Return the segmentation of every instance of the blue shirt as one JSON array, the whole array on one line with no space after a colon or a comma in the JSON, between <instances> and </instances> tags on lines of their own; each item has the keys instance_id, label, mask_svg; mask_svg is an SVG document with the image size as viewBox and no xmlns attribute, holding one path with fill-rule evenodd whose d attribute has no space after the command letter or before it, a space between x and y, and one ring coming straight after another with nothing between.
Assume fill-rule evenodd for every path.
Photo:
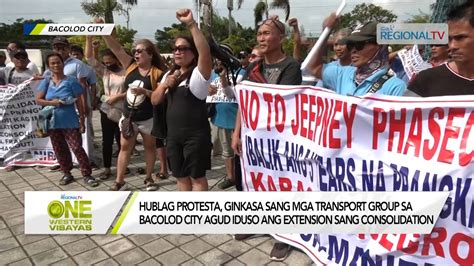
<instances>
[{"instance_id":1,"label":"blue shirt","mask_svg":"<svg viewBox=\"0 0 474 266\"><path fill-rule=\"evenodd\" d=\"M237 113L238 105L237 103L216 103L215 107L216 111L215 115L211 118L211 122L215 125L220 128L229 129L234 129L235 125L236 117ZM238 73L238 83L245 74L245 70L241 69ZM220 79L219 75L214 72L211 75L211 80Z\"/></svg>"},{"instance_id":2,"label":"blue shirt","mask_svg":"<svg viewBox=\"0 0 474 266\"><path fill-rule=\"evenodd\" d=\"M356 70L357 68L353 66L342 66L334 64L324 64L323 66L322 75L324 84L330 89L341 95L350 95L361 96L365 95L375 82L388 71L388 68L383 68L378 70L361 83L359 86L356 86L355 79ZM406 84L397 77L393 76L385 82L381 88L375 93L379 94L397 96L402 96L406 89Z\"/></svg>"},{"instance_id":3,"label":"blue shirt","mask_svg":"<svg viewBox=\"0 0 474 266\"><path fill-rule=\"evenodd\" d=\"M82 87L79 82L75 78L71 77L66 77L56 86L53 81L49 78L45 78L39 85L38 90L45 93L45 99L48 100L58 99L77 98L84 91ZM55 115L54 127L55 129L74 128L79 128L79 122L77 112L76 114L75 104L70 104L68 105L62 105L55 108L54 117ZM49 86L47 85L49 80Z\"/></svg>"}]
</instances>

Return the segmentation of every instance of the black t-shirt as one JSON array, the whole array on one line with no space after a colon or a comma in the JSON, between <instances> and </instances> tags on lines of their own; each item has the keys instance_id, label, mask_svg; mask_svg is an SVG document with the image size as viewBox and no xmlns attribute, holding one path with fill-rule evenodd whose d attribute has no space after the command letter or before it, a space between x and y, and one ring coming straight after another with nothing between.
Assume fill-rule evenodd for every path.
<instances>
[{"instance_id":1,"label":"black t-shirt","mask_svg":"<svg viewBox=\"0 0 474 266\"><path fill-rule=\"evenodd\" d=\"M145 96L145 98L142 103L136 106L132 114L132 121L144 121L149 119L153 117L153 107L150 98ZM129 89L128 85L136 81L141 81L142 87L148 90L152 91L152 87L150 79L149 74L145 77L140 74L138 68L137 68L131 72L126 76L124 84L124 88ZM124 102L124 116L127 117L129 116L131 110L131 106L126 99Z\"/></svg>"},{"instance_id":2,"label":"black t-shirt","mask_svg":"<svg viewBox=\"0 0 474 266\"><path fill-rule=\"evenodd\" d=\"M474 94L474 79L467 79L457 74L449 68L448 64L443 64L443 65L422 71L410 82L408 89L422 97L457 95L470 95Z\"/></svg>"},{"instance_id":3,"label":"black t-shirt","mask_svg":"<svg viewBox=\"0 0 474 266\"><path fill-rule=\"evenodd\" d=\"M244 79L248 79L250 72L254 67L256 63L261 63L261 72L269 84L292 85L300 85L302 81L302 76L301 72L300 65L296 60L291 57L287 56L284 60L278 63L272 64L266 64L263 60L254 62L247 67L246 76L244 76Z\"/></svg>"}]
</instances>

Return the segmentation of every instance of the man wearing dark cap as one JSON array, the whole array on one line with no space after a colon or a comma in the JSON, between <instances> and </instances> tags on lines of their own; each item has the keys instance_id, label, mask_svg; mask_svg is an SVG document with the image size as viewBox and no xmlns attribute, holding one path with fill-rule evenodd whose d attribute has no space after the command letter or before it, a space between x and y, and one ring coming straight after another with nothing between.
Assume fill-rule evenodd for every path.
<instances>
[{"instance_id":1,"label":"man wearing dark cap","mask_svg":"<svg viewBox=\"0 0 474 266\"><path fill-rule=\"evenodd\" d=\"M376 22L369 22L359 26L348 36L344 40L351 55L351 66L342 66L334 64L324 64L322 60L323 54L322 49L315 54L308 64L308 69L316 77L322 79L325 85L329 88L340 94L361 96L370 93L399 96L403 95L406 89L405 83L396 77L388 73L389 69L388 46L384 45L378 45L376 41ZM333 28L337 18L335 14L333 14L326 19L325 23L329 28Z\"/></svg>"},{"instance_id":2,"label":"man wearing dark cap","mask_svg":"<svg viewBox=\"0 0 474 266\"><path fill-rule=\"evenodd\" d=\"M70 48L70 44L67 38L63 36L59 36L54 38L52 44L53 51L60 54L64 62L64 75L77 78L79 82L83 87L87 94L92 93L88 90L87 77L89 73L88 69L85 64L81 61L77 59L70 56L71 49ZM91 166L94 168L98 168L94 161L93 140L90 136L88 146L89 158L91 162ZM82 94L79 99L81 104L82 104L86 114L90 114L91 110L88 105L86 100L88 96L86 94ZM46 70L44 74L45 77L51 75L50 71ZM88 115L87 119L91 119L90 115ZM50 170L56 170L55 167Z\"/></svg>"},{"instance_id":3,"label":"man wearing dark cap","mask_svg":"<svg viewBox=\"0 0 474 266\"><path fill-rule=\"evenodd\" d=\"M4 71L5 75L5 83L11 84L18 85L31 78L36 74L32 70L27 68L29 60L28 60L28 53L24 50L16 50L10 53L10 57L14 67L9 66L5 67Z\"/></svg>"},{"instance_id":4,"label":"man wearing dark cap","mask_svg":"<svg viewBox=\"0 0 474 266\"><path fill-rule=\"evenodd\" d=\"M243 69L247 68L247 67L249 63L249 54L245 51L240 51L238 55L238 58L240 62Z\"/></svg>"},{"instance_id":5,"label":"man wearing dark cap","mask_svg":"<svg viewBox=\"0 0 474 266\"><path fill-rule=\"evenodd\" d=\"M10 56L11 59L11 53L17 50L22 50L26 51L26 47L22 42L18 41L12 41L7 45L6 49ZM35 74L40 74L40 72L38 68L35 63L31 62L28 58L27 63L27 68L33 72ZM13 62L9 62L6 66L7 67L13 68L15 67Z\"/></svg>"}]
</instances>

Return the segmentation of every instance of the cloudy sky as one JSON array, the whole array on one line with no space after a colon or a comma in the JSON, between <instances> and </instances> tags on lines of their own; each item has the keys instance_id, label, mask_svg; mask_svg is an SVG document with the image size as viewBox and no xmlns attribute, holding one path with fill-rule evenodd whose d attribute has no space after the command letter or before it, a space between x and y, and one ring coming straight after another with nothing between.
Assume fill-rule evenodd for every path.
<instances>
[{"instance_id":1,"label":"cloudy sky","mask_svg":"<svg viewBox=\"0 0 474 266\"><path fill-rule=\"evenodd\" d=\"M10 24L18 18L26 18L37 19L41 18L50 19L57 23L87 23L90 19L85 15L80 6L81 0L0 0L1 7L0 12L0 22ZM136 38L149 38L153 40L155 31L176 22L175 11L179 8L195 8L193 0L138 0L138 5L131 9L130 27L138 31ZM296 17L304 28L306 34L318 35L321 31L321 25L323 20L331 11L335 11L341 0L290 0L291 8L290 17ZM347 5L343 12L350 12L354 6L363 2L376 4L390 10L398 16L399 20L403 20L409 18L413 15L419 14L419 10L426 13L430 13L429 6L436 0L347 0ZM254 26L253 9L258 0L245 0L240 10L233 10L233 17L241 24L245 26ZM212 0L214 8L220 16L228 16L227 0ZM125 26L126 21L124 16L115 15L116 23ZM283 13L276 10L271 10L269 14L278 14L281 18Z\"/></svg>"}]
</instances>

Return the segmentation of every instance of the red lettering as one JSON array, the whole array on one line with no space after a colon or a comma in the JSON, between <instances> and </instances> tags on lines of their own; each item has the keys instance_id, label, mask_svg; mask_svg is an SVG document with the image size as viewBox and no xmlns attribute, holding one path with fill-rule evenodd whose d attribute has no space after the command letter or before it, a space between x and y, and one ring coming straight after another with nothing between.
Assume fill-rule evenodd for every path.
<instances>
[{"instance_id":1,"label":"red lettering","mask_svg":"<svg viewBox=\"0 0 474 266\"><path fill-rule=\"evenodd\" d=\"M422 127L422 113L420 108L415 108L412 117L409 131L407 139L403 153L406 155L407 154L410 147L414 147L414 156L419 157L421 147Z\"/></svg>"},{"instance_id":2,"label":"red lettering","mask_svg":"<svg viewBox=\"0 0 474 266\"><path fill-rule=\"evenodd\" d=\"M273 178L272 176L268 175L267 179L268 185L268 191L277 191L276 187L274 183Z\"/></svg>"},{"instance_id":3,"label":"red lettering","mask_svg":"<svg viewBox=\"0 0 474 266\"><path fill-rule=\"evenodd\" d=\"M445 257L443 248L441 244L444 240L446 240L447 233L445 228L439 227L435 227L430 235L425 235L425 236L423 241L424 243L421 254L425 256L429 255L429 245L432 244L436 255L444 258ZM435 232L437 236L435 238L434 236Z\"/></svg>"},{"instance_id":4,"label":"red lettering","mask_svg":"<svg viewBox=\"0 0 474 266\"><path fill-rule=\"evenodd\" d=\"M342 107L342 102L336 100L334 110L331 117L331 122L329 126L329 147L332 148L341 148L341 142L340 138L335 138L334 135L334 129L339 129L339 125L340 125L338 118L336 118L338 112L340 112Z\"/></svg>"},{"instance_id":5,"label":"red lettering","mask_svg":"<svg viewBox=\"0 0 474 266\"><path fill-rule=\"evenodd\" d=\"M309 119L308 118L308 112L306 111L305 104L308 104L308 95L306 94L301 94L301 103L300 110L301 108L300 114L301 112L300 131L300 136L305 137L307 137L308 131L307 127L306 129L305 126L305 120Z\"/></svg>"},{"instance_id":6,"label":"red lettering","mask_svg":"<svg viewBox=\"0 0 474 266\"><path fill-rule=\"evenodd\" d=\"M317 130L316 128L321 125L321 121L323 117L324 113L323 103L323 99L321 97L317 97L317 115L316 119L315 134ZM316 133L313 137L313 141L315 141L317 135ZM321 134L320 135L322 134L322 131L320 129Z\"/></svg>"},{"instance_id":7,"label":"red lettering","mask_svg":"<svg viewBox=\"0 0 474 266\"><path fill-rule=\"evenodd\" d=\"M453 121L455 117L463 118L465 114L465 108L449 108L448 118L447 125L446 125L443 139L437 161L447 163L452 163L454 156L454 152L446 147L449 139L458 139L459 135L460 128L453 125Z\"/></svg>"},{"instance_id":8,"label":"red lettering","mask_svg":"<svg viewBox=\"0 0 474 266\"><path fill-rule=\"evenodd\" d=\"M322 121L320 138L318 143L323 146L323 147L327 147L327 135L331 117L332 115L331 110L332 112L332 104L334 100L325 98L324 101L326 111L324 112ZM321 140L323 143L321 144Z\"/></svg>"},{"instance_id":9,"label":"red lettering","mask_svg":"<svg viewBox=\"0 0 474 266\"><path fill-rule=\"evenodd\" d=\"M313 112L313 108L316 103L316 97L313 95L309 95L309 114L308 133L308 139L312 140L314 137L315 131L313 131L313 128L311 124L314 120L315 121L316 114Z\"/></svg>"},{"instance_id":10,"label":"red lettering","mask_svg":"<svg viewBox=\"0 0 474 266\"><path fill-rule=\"evenodd\" d=\"M459 165L462 166L466 166L471 162L473 157L474 157L474 151L472 151L468 154L469 153L466 153L467 144L469 139L471 128L474 122L474 111L472 111L470 115L466 124L466 126L463 132L461 144L460 148L459 161Z\"/></svg>"},{"instance_id":11,"label":"red lettering","mask_svg":"<svg viewBox=\"0 0 474 266\"><path fill-rule=\"evenodd\" d=\"M276 94L275 97L275 128L276 128L278 132L283 132L283 131L285 127L286 115L286 111L285 102L282 96L278 94ZM280 117L280 108L281 110L281 120Z\"/></svg>"},{"instance_id":12,"label":"red lettering","mask_svg":"<svg viewBox=\"0 0 474 266\"><path fill-rule=\"evenodd\" d=\"M308 191L312 191L311 187L307 187L307 189L305 190L303 186L303 182L302 181L298 181L297 184L297 191Z\"/></svg>"},{"instance_id":13,"label":"red lettering","mask_svg":"<svg viewBox=\"0 0 474 266\"><path fill-rule=\"evenodd\" d=\"M260 102L256 92L254 91L251 92L250 107L250 112L249 116L250 120L250 126L252 130L256 130L258 124L258 120L260 111ZM256 108L256 110L254 113L254 108ZM253 114L253 118L252 116Z\"/></svg>"},{"instance_id":14,"label":"red lettering","mask_svg":"<svg viewBox=\"0 0 474 266\"><path fill-rule=\"evenodd\" d=\"M461 233L457 233L452 236L449 246L450 253L451 257L456 264L461 265L472 265L474 262L474 238L471 237L467 235ZM468 246L467 254L466 258L462 258L459 254L459 249L457 249L461 246L460 242L466 242Z\"/></svg>"},{"instance_id":15,"label":"red lettering","mask_svg":"<svg viewBox=\"0 0 474 266\"><path fill-rule=\"evenodd\" d=\"M429 160L433 158L436 152L436 150L439 144L439 141L441 132L439 124L436 121L434 116L437 115L438 119L443 119L444 117L444 111L441 107L437 107L432 109L429 113L428 120L428 128L430 133L433 137L434 141L433 145L430 149L429 144L429 140L425 138L423 145L423 156L425 160Z\"/></svg>"},{"instance_id":16,"label":"red lettering","mask_svg":"<svg viewBox=\"0 0 474 266\"><path fill-rule=\"evenodd\" d=\"M380 108L374 107L373 112L373 132L372 149L374 149L374 150L378 148L378 134L384 132L384 131L386 127L387 120L387 116L386 112L382 109ZM381 114L381 119L379 122L379 117Z\"/></svg>"},{"instance_id":17,"label":"red lettering","mask_svg":"<svg viewBox=\"0 0 474 266\"><path fill-rule=\"evenodd\" d=\"M405 132L406 114L406 108L401 108L400 112L400 117L398 120L395 116L396 112L396 110L390 110L390 120L389 129L388 150L392 151L393 142L394 142L395 133L399 133L397 153L401 153L402 151L403 141Z\"/></svg>"},{"instance_id":18,"label":"red lettering","mask_svg":"<svg viewBox=\"0 0 474 266\"><path fill-rule=\"evenodd\" d=\"M272 112L271 105L272 107L273 98L272 94L268 93L263 93L263 98L265 102L267 102L268 111L267 120L267 131L271 131L271 127L270 129L271 123Z\"/></svg>"},{"instance_id":19,"label":"red lettering","mask_svg":"<svg viewBox=\"0 0 474 266\"><path fill-rule=\"evenodd\" d=\"M299 120L300 122L299 116L300 118L299 111L300 111L298 107L299 107L299 95L295 95L295 103L296 109L295 107L296 116L294 120L293 118L291 123L292 131L293 135L297 135L299 126Z\"/></svg>"},{"instance_id":20,"label":"red lettering","mask_svg":"<svg viewBox=\"0 0 474 266\"><path fill-rule=\"evenodd\" d=\"M379 244L387 250L390 251L392 249L393 245L394 244L387 239L387 234L382 234L380 240L379 239Z\"/></svg>"},{"instance_id":21,"label":"red lettering","mask_svg":"<svg viewBox=\"0 0 474 266\"><path fill-rule=\"evenodd\" d=\"M250 172L250 174L253 186L256 192L257 191L266 191L265 187L262 182L263 174L263 173L258 172L256 177L254 172Z\"/></svg>"},{"instance_id":22,"label":"red lettering","mask_svg":"<svg viewBox=\"0 0 474 266\"><path fill-rule=\"evenodd\" d=\"M440 40L442 40L444 36L445 32L440 32L438 31L437 33Z\"/></svg>"},{"instance_id":23,"label":"red lettering","mask_svg":"<svg viewBox=\"0 0 474 266\"><path fill-rule=\"evenodd\" d=\"M351 104L350 108L350 112L348 112L347 107L347 103L345 102L343 103L344 109L343 107L344 112L343 113L346 126L347 144L346 144L348 148L351 148L352 140L352 128L355 117L355 113L357 108L357 105L355 104Z\"/></svg>"},{"instance_id":24,"label":"red lettering","mask_svg":"<svg viewBox=\"0 0 474 266\"><path fill-rule=\"evenodd\" d=\"M291 191L292 189L292 183L290 179L285 177L280 177L279 180L280 191Z\"/></svg>"},{"instance_id":25,"label":"red lettering","mask_svg":"<svg viewBox=\"0 0 474 266\"><path fill-rule=\"evenodd\" d=\"M249 98L248 95L248 91L245 91L241 90L240 93L239 98L240 96L240 107L239 105L242 114L243 126L244 124L246 128L249 128L248 121L248 111L247 106L248 108L248 102Z\"/></svg>"},{"instance_id":26,"label":"red lettering","mask_svg":"<svg viewBox=\"0 0 474 266\"><path fill-rule=\"evenodd\" d=\"M419 240L418 240L420 236L419 234L413 234L413 239L414 237L416 241L412 241L410 240L407 245L407 247L402 249L402 251L408 254L415 254L418 249L419 245Z\"/></svg>"}]
</instances>

